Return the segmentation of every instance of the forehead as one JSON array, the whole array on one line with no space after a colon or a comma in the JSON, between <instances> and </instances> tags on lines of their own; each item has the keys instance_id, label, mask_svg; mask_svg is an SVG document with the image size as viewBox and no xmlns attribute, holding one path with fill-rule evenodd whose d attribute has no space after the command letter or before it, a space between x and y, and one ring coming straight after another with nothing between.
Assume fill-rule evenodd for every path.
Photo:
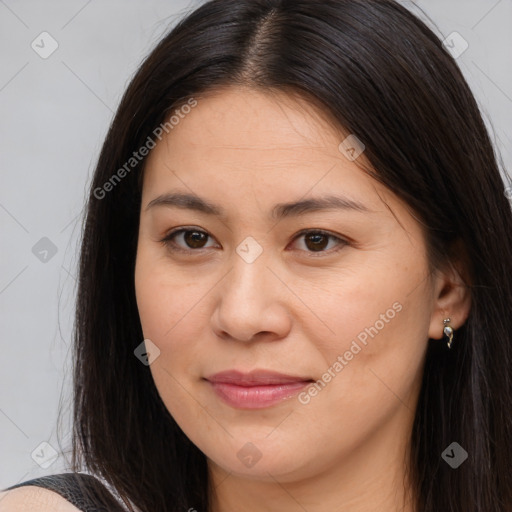
<instances>
[{"instance_id":1,"label":"forehead","mask_svg":"<svg viewBox=\"0 0 512 512\"><path fill-rule=\"evenodd\" d=\"M301 96L297 93L237 86L231 86L209 91L197 98L197 105L182 120L177 127L183 136L193 136L193 132L199 128L202 135L201 143L228 147L235 144L238 149L258 148L259 150L334 143L341 137L342 128L338 127L325 109L321 109L318 102Z\"/></svg>"},{"instance_id":2,"label":"forehead","mask_svg":"<svg viewBox=\"0 0 512 512\"><path fill-rule=\"evenodd\" d=\"M185 175L194 183L214 183L222 187L227 182L250 183L254 190L258 188L285 188L291 193L302 195L309 189L317 186L328 187L338 186L341 179L346 187L356 186L367 193L374 192L375 182L358 167L364 158L364 154L359 157L359 162L350 161L338 146L348 134L330 121L326 113L302 98L275 91L271 93L247 88L231 87L197 98L197 105L175 120L180 120L164 137L151 152L146 163L145 188L161 187Z\"/></svg>"}]
</instances>

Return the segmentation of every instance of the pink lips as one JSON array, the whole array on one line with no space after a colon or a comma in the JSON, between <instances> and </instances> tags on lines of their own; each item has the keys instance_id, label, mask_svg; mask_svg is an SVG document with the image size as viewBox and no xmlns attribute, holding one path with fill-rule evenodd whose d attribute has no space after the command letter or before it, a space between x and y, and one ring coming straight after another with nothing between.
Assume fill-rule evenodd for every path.
<instances>
[{"instance_id":1,"label":"pink lips","mask_svg":"<svg viewBox=\"0 0 512 512\"><path fill-rule=\"evenodd\" d=\"M247 373L233 370L218 373L206 378L218 396L225 402L234 407L245 409L257 409L271 406L295 395L302 389L313 381L310 378L286 375L265 370L257 370Z\"/></svg>"}]
</instances>

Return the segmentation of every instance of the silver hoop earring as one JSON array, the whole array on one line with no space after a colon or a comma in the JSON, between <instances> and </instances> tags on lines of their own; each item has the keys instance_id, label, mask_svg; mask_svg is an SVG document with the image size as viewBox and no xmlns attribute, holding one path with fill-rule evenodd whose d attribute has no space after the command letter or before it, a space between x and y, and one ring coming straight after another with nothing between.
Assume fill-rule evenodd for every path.
<instances>
[{"instance_id":1,"label":"silver hoop earring","mask_svg":"<svg viewBox=\"0 0 512 512\"><path fill-rule=\"evenodd\" d=\"M453 328L449 325L450 319L451 318L447 318L443 320L444 327L443 330L444 337L447 342L447 346L450 350L452 345L453 337Z\"/></svg>"}]
</instances>

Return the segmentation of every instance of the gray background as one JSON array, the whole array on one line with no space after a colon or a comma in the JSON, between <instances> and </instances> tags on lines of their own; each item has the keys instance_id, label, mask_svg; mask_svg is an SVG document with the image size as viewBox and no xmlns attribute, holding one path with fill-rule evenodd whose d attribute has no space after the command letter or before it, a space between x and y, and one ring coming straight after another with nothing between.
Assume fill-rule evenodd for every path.
<instances>
[{"instance_id":1,"label":"gray background","mask_svg":"<svg viewBox=\"0 0 512 512\"><path fill-rule=\"evenodd\" d=\"M0 0L1 65L0 70L0 223L1 229L0 294L1 347L0 370L0 488L31 478L65 470L69 435L69 413L57 424L58 408L70 411L70 347L72 330L78 239L85 195L102 142L124 89L143 58L171 25L200 2L171 0L134 1L28 1ZM419 0L403 3L422 16L417 7L426 12L445 38L456 30L470 45L457 60L476 96L487 122L492 124L493 138L508 170L512 166L512 0ZM31 46L34 40L41 52L50 49L51 40L39 34L46 30L58 44L57 50L44 60ZM59 453L52 465L52 448L40 443L48 443Z\"/></svg>"}]
</instances>

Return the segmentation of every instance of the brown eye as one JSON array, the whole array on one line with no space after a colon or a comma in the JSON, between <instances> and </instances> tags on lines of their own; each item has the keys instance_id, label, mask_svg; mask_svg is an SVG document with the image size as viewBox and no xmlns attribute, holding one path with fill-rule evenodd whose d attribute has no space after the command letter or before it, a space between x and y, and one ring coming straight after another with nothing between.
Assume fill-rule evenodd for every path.
<instances>
[{"instance_id":1,"label":"brown eye","mask_svg":"<svg viewBox=\"0 0 512 512\"><path fill-rule=\"evenodd\" d=\"M324 254L329 254L341 250L344 246L349 245L348 241L332 234L321 230L309 230L299 233L295 238L295 240L304 239L303 246L306 248L301 248L302 251L306 252L308 256L315 256L315 252L320 256ZM334 249L332 244L334 241Z\"/></svg>"},{"instance_id":2,"label":"brown eye","mask_svg":"<svg viewBox=\"0 0 512 512\"><path fill-rule=\"evenodd\" d=\"M320 251L324 249L328 245L329 241L329 236L322 234L310 234L305 236L305 241L306 245L310 250L315 251Z\"/></svg>"},{"instance_id":3,"label":"brown eye","mask_svg":"<svg viewBox=\"0 0 512 512\"><path fill-rule=\"evenodd\" d=\"M183 235L183 239L188 246L192 248L202 248L204 245L208 237L205 233L197 231L185 231Z\"/></svg>"},{"instance_id":4,"label":"brown eye","mask_svg":"<svg viewBox=\"0 0 512 512\"><path fill-rule=\"evenodd\" d=\"M318 230L309 230L299 233L293 241L303 239L304 248L299 249L309 256L316 256L327 255L336 252L350 243L345 240L328 232ZM171 232L161 241L169 250L187 253L198 252L202 249L207 249L215 247L206 245L209 239L213 239L209 234L199 229L185 228L181 228Z\"/></svg>"},{"instance_id":5,"label":"brown eye","mask_svg":"<svg viewBox=\"0 0 512 512\"><path fill-rule=\"evenodd\" d=\"M168 234L161 242L171 250L187 252L191 252L195 250L206 249L212 247L205 245L210 237L206 232L196 229L183 229L177 229Z\"/></svg>"}]
</instances>

